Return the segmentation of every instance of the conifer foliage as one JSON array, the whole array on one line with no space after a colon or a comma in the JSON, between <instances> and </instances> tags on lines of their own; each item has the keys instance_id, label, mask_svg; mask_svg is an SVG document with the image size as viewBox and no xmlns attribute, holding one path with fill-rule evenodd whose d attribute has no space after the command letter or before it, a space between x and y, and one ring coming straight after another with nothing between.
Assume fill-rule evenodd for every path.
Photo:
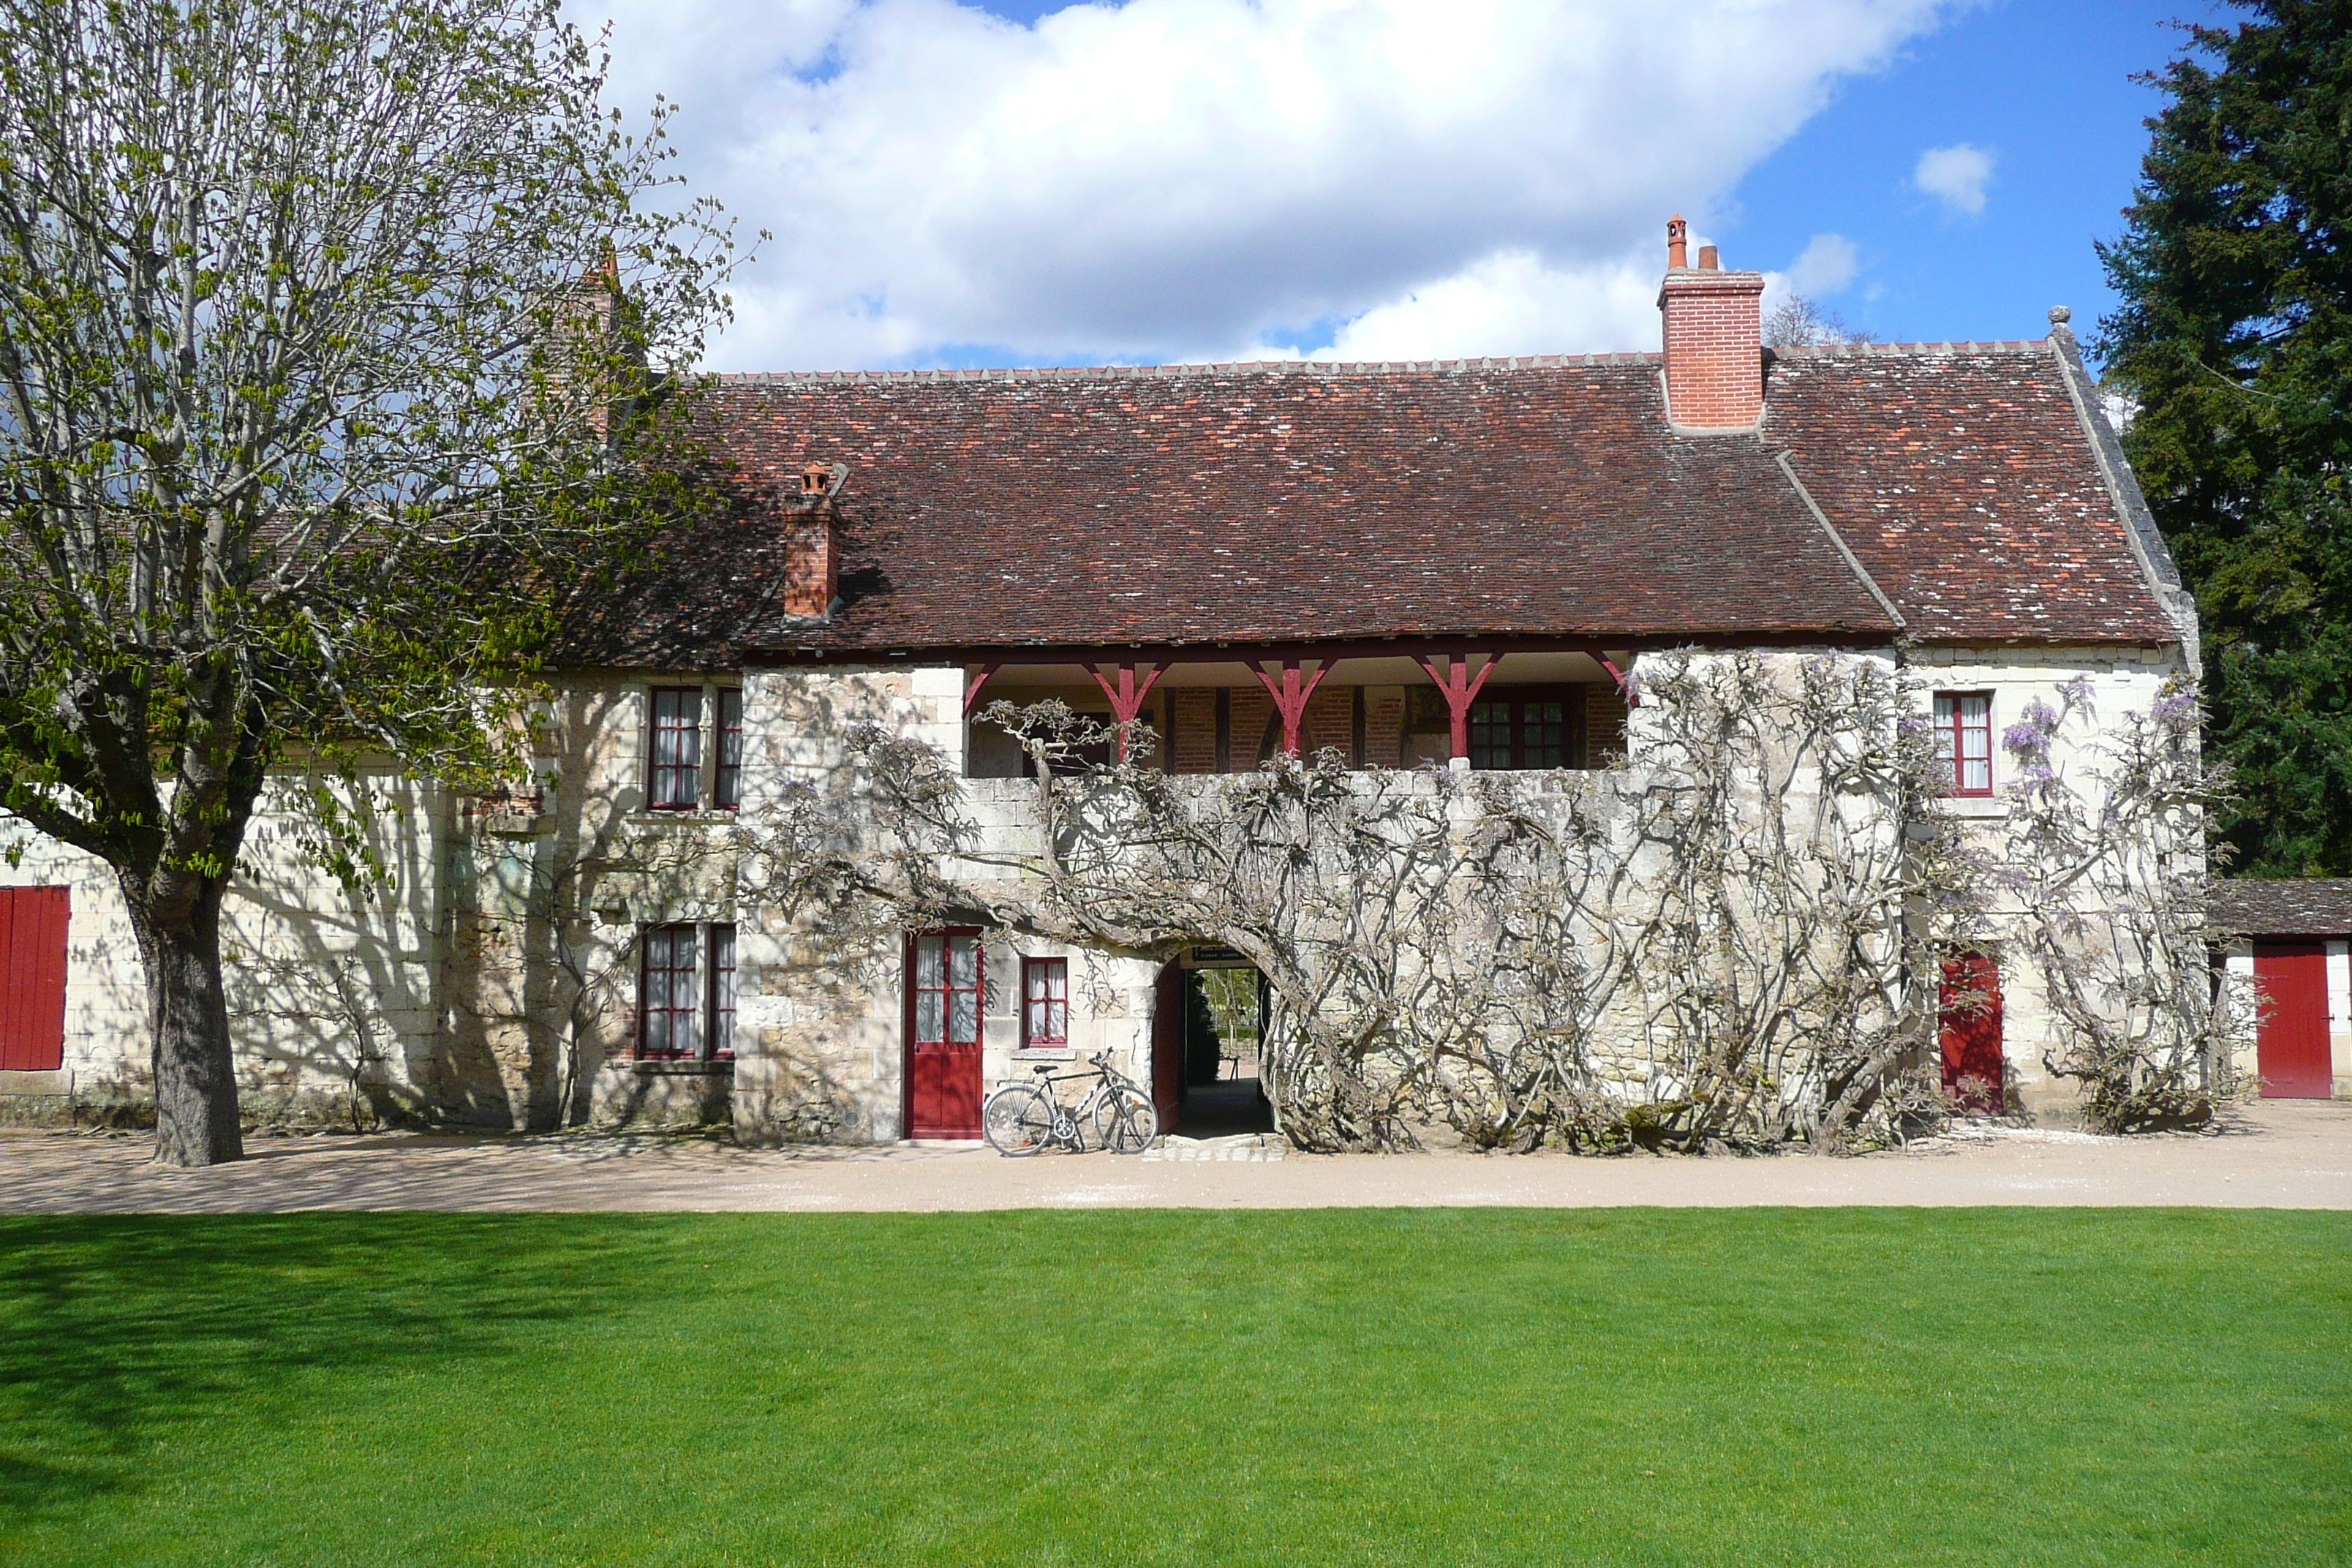
<instances>
[{"instance_id":1,"label":"conifer foliage","mask_svg":"<svg viewBox=\"0 0 2352 1568\"><path fill-rule=\"evenodd\" d=\"M2189 48L2153 81L2166 95L2123 238L2100 252L2125 305L2102 325L2109 375L2138 405L2124 441L2186 580L2197 595L2205 635L2210 751L2234 773L2241 798L2222 826L2243 870L2267 876L2352 875L2352 4L2345 0L2259 0L2237 27L2189 26Z\"/></svg>"}]
</instances>

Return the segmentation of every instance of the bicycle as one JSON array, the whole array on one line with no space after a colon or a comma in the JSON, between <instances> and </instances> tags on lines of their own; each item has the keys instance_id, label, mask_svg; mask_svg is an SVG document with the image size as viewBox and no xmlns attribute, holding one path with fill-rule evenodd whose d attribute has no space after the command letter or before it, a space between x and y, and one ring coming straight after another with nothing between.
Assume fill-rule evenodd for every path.
<instances>
[{"instance_id":1,"label":"bicycle","mask_svg":"<svg viewBox=\"0 0 2352 1568\"><path fill-rule=\"evenodd\" d=\"M987 1142L1005 1156L1030 1156L1053 1144L1081 1152L1086 1146L1085 1128L1090 1123L1097 1144L1116 1154L1141 1153L1159 1135L1156 1108L1149 1092L1108 1066L1108 1051L1099 1051L1088 1058L1098 1075L1096 1086L1075 1110L1062 1104L1051 1086L1085 1078L1085 1073L1054 1074L1051 1065L1037 1065L1034 1082L1013 1081L998 1087L982 1104L983 1132Z\"/></svg>"}]
</instances>

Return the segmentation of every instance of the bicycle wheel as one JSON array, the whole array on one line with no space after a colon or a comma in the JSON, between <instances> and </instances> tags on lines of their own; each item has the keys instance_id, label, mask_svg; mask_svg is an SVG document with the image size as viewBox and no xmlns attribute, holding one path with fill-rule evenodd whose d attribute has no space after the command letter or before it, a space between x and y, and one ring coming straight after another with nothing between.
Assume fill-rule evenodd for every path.
<instances>
[{"instance_id":1,"label":"bicycle wheel","mask_svg":"<svg viewBox=\"0 0 2352 1568\"><path fill-rule=\"evenodd\" d=\"M1136 1088L1125 1087L1106 1091L1097 1104L1093 1120L1097 1142L1114 1154L1137 1154L1150 1148L1159 1134L1156 1109L1150 1097Z\"/></svg>"},{"instance_id":2,"label":"bicycle wheel","mask_svg":"<svg viewBox=\"0 0 2352 1568\"><path fill-rule=\"evenodd\" d=\"M999 1088L983 1104L983 1137L1002 1154L1017 1157L1034 1154L1047 1144L1054 1121L1051 1098L1034 1084L1014 1083Z\"/></svg>"}]
</instances>

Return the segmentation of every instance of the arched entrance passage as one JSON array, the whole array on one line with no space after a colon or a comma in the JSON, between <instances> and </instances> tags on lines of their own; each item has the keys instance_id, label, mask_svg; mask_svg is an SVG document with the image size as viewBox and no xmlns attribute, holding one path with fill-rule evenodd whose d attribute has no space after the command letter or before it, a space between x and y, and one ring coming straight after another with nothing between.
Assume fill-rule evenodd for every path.
<instances>
[{"instance_id":1,"label":"arched entrance passage","mask_svg":"<svg viewBox=\"0 0 2352 1568\"><path fill-rule=\"evenodd\" d=\"M1265 990L1259 972L1234 950L1203 945L1192 949L1162 970L1155 1017L1153 1065L1154 1093L1164 1129L1197 1138L1273 1131L1273 1110L1261 1091L1257 1062L1266 1014Z\"/></svg>"}]
</instances>

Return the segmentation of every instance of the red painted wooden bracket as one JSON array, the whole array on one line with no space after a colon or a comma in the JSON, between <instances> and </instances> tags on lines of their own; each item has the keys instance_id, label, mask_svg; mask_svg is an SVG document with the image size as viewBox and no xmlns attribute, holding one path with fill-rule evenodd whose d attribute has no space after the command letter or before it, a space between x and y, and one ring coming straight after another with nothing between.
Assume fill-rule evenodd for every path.
<instances>
[{"instance_id":1,"label":"red painted wooden bracket","mask_svg":"<svg viewBox=\"0 0 2352 1568\"><path fill-rule=\"evenodd\" d=\"M1421 656L1417 659L1436 684L1448 703L1451 717L1450 756L1457 760L1468 755L1468 716L1473 701L1500 660L1490 656L1474 678L1469 675L1466 659L1457 655L1445 655L1445 670L1442 673L1435 657Z\"/></svg>"},{"instance_id":2,"label":"red painted wooden bracket","mask_svg":"<svg viewBox=\"0 0 2352 1568\"><path fill-rule=\"evenodd\" d=\"M1134 661L1126 661L1118 666L1118 681L1116 688L1100 667L1090 667L1090 672L1109 700L1117 721L1122 728L1115 742L1115 754L1118 761L1125 763L1128 753L1128 736L1123 727L1138 718L1151 689L1165 671L1166 666L1151 666L1139 684Z\"/></svg>"},{"instance_id":3,"label":"red painted wooden bracket","mask_svg":"<svg viewBox=\"0 0 2352 1568\"><path fill-rule=\"evenodd\" d=\"M1252 668L1272 699L1283 723L1282 751L1293 757L1302 755L1301 734L1304 715L1310 698L1332 667L1330 661L1320 661L1317 669L1302 682L1299 659L1294 658L1283 659L1279 684L1265 663L1254 663Z\"/></svg>"},{"instance_id":4,"label":"red painted wooden bracket","mask_svg":"<svg viewBox=\"0 0 2352 1568\"><path fill-rule=\"evenodd\" d=\"M1588 656L1594 658L1612 679L1629 710L1639 707L1638 694L1631 684L1629 677L1606 655L1594 650Z\"/></svg>"},{"instance_id":5,"label":"red painted wooden bracket","mask_svg":"<svg viewBox=\"0 0 2352 1568\"><path fill-rule=\"evenodd\" d=\"M964 710L968 714L982 689L1002 666L995 662L987 662L978 666L976 672L969 673L963 701Z\"/></svg>"}]
</instances>

